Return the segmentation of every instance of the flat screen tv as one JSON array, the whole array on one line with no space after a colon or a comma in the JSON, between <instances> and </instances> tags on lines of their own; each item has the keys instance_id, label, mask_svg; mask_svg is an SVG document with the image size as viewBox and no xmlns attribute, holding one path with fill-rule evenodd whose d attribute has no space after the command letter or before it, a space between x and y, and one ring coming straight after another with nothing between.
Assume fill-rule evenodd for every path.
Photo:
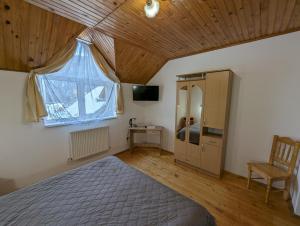
<instances>
[{"instance_id":1,"label":"flat screen tv","mask_svg":"<svg viewBox=\"0 0 300 226\"><path fill-rule=\"evenodd\" d=\"M158 101L159 99L159 86L150 86L138 85L134 85L132 91L133 89L133 100L136 101Z\"/></svg>"}]
</instances>

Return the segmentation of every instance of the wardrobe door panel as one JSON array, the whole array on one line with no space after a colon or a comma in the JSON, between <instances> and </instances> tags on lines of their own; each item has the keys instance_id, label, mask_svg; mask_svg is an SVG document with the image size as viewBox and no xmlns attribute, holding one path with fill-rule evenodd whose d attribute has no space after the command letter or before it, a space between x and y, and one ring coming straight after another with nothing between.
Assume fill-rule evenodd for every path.
<instances>
[{"instance_id":1,"label":"wardrobe door panel","mask_svg":"<svg viewBox=\"0 0 300 226\"><path fill-rule=\"evenodd\" d=\"M198 145L200 144L201 131L202 123L203 105L204 101L204 93L205 81L203 80L201 81L191 81L189 85L190 96L189 100L189 121L188 125L189 127L188 140L189 144Z\"/></svg>"},{"instance_id":2,"label":"wardrobe door panel","mask_svg":"<svg viewBox=\"0 0 300 226\"><path fill-rule=\"evenodd\" d=\"M187 82L177 82L177 94L176 101L177 99L176 110L176 116L175 147L175 158L180 160L182 161L186 161L187 144L188 130L188 119L189 111L188 113L189 89L189 83Z\"/></svg>"},{"instance_id":3,"label":"wardrobe door panel","mask_svg":"<svg viewBox=\"0 0 300 226\"><path fill-rule=\"evenodd\" d=\"M189 81L189 113L188 134L188 138L187 143L188 141L187 155L186 153L187 162L193 166L200 167L201 161L200 142L202 127L202 121L204 98L205 80L201 80L197 81Z\"/></svg>"},{"instance_id":4,"label":"wardrobe door panel","mask_svg":"<svg viewBox=\"0 0 300 226\"><path fill-rule=\"evenodd\" d=\"M201 165L201 155L200 146L196 145L188 145L188 147L186 155L186 162L196 167L200 167Z\"/></svg>"},{"instance_id":5,"label":"wardrobe door panel","mask_svg":"<svg viewBox=\"0 0 300 226\"><path fill-rule=\"evenodd\" d=\"M185 162L186 162L187 147L186 143L179 140L175 140L175 159Z\"/></svg>"},{"instance_id":6,"label":"wardrobe door panel","mask_svg":"<svg viewBox=\"0 0 300 226\"><path fill-rule=\"evenodd\" d=\"M222 72L207 73L206 80L205 107L205 111L204 126L212 128L223 129L225 128L226 112L227 101L228 95L228 87L230 75L230 71L224 71Z\"/></svg>"},{"instance_id":7,"label":"wardrobe door panel","mask_svg":"<svg viewBox=\"0 0 300 226\"><path fill-rule=\"evenodd\" d=\"M221 157L222 159L221 151L222 151L220 146L213 145L207 144L203 144L201 154L201 168L208 172L209 172L216 175L220 175L221 167Z\"/></svg>"}]
</instances>

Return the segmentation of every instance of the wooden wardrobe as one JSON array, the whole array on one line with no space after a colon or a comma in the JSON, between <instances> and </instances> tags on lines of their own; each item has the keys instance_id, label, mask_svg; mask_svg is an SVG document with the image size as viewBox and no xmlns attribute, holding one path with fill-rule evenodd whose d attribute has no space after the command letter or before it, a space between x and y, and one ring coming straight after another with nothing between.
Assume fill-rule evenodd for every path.
<instances>
[{"instance_id":1,"label":"wooden wardrobe","mask_svg":"<svg viewBox=\"0 0 300 226\"><path fill-rule=\"evenodd\" d=\"M181 75L177 77L182 80L177 81L176 123L175 140L175 158L176 162L186 164L195 167L215 176L221 176L224 164L229 114L232 82L233 74L229 69L223 71L203 72L198 74L188 75Z\"/></svg>"}]
</instances>

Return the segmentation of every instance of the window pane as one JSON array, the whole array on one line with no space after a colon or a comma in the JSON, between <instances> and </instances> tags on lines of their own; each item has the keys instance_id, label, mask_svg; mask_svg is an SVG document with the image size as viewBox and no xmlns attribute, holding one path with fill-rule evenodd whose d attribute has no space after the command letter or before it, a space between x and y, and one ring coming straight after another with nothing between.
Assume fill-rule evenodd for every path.
<instances>
[{"instance_id":1,"label":"window pane","mask_svg":"<svg viewBox=\"0 0 300 226\"><path fill-rule=\"evenodd\" d=\"M97 83L99 84L93 84L85 85L84 95L85 105L85 109L86 117L87 119L92 118L106 118L115 116L115 98L114 87L113 85L104 83L101 84Z\"/></svg>"},{"instance_id":2,"label":"window pane","mask_svg":"<svg viewBox=\"0 0 300 226\"><path fill-rule=\"evenodd\" d=\"M85 90L84 94L85 98L85 110L86 114L93 114L97 112L102 110L103 111L104 106L105 108L106 100L106 95L105 88L103 85L101 85L97 86L89 87L91 86L85 86Z\"/></svg>"},{"instance_id":3,"label":"window pane","mask_svg":"<svg viewBox=\"0 0 300 226\"><path fill-rule=\"evenodd\" d=\"M73 118L79 118L79 111L77 93L77 84L74 82L64 81L60 81L43 79L41 84L46 86L47 88L43 89L45 105L48 113L46 120L56 120L61 119L61 120Z\"/></svg>"}]
</instances>

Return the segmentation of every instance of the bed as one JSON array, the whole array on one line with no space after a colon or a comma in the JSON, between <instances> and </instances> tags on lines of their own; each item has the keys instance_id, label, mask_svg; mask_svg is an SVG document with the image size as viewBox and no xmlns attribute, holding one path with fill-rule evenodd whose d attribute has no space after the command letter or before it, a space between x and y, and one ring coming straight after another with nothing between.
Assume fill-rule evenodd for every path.
<instances>
[{"instance_id":1,"label":"bed","mask_svg":"<svg viewBox=\"0 0 300 226\"><path fill-rule=\"evenodd\" d=\"M200 123L195 123L189 127L189 143L196 144L194 145L199 145L200 139ZM183 141L185 140L186 128L186 127L182 128L177 132L177 138Z\"/></svg>"},{"instance_id":2,"label":"bed","mask_svg":"<svg viewBox=\"0 0 300 226\"><path fill-rule=\"evenodd\" d=\"M45 180L39 183L4 196L0 197L0 225L106 225L156 225L169 226L173 225L196 226L215 226L214 219L207 210L198 204L154 180L141 172L129 166L115 157L107 157L103 159Z\"/></svg>"}]
</instances>

